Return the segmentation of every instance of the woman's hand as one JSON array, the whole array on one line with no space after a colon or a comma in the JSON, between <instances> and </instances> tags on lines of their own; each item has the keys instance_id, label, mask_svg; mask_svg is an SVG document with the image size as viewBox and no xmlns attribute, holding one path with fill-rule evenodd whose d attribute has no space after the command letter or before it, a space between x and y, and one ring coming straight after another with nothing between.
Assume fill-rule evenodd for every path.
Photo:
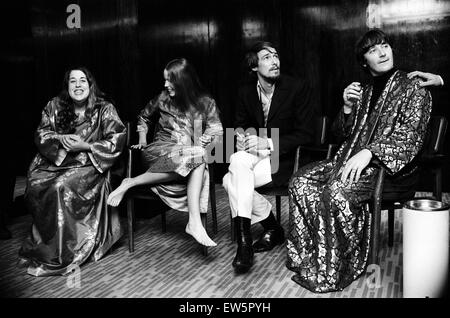
<instances>
[{"instance_id":1,"label":"woman's hand","mask_svg":"<svg viewBox=\"0 0 450 318\"><path fill-rule=\"evenodd\" d=\"M213 139L212 136L208 135L203 135L199 137L199 142L201 147L206 148L212 140Z\"/></svg>"},{"instance_id":2,"label":"woman's hand","mask_svg":"<svg viewBox=\"0 0 450 318\"><path fill-rule=\"evenodd\" d=\"M341 177L341 181L345 183L348 177L350 185L353 181L358 182L361 174L362 170L367 167L372 157L372 152L367 149L363 149L349 159L346 164L343 170Z\"/></svg>"},{"instance_id":3,"label":"woman's hand","mask_svg":"<svg viewBox=\"0 0 450 318\"><path fill-rule=\"evenodd\" d=\"M133 145L132 145L129 147L133 149L142 150L147 146L147 142L143 140L141 141L138 142L140 143Z\"/></svg>"},{"instance_id":4,"label":"woman's hand","mask_svg":"<svg viewBox=\"0 0 450 318\"><path fill-rule=\"evenodd\" d=\"M63 135L60 137L60 141L66 151L71 152L89 151L90 149L90 144L82 140L80 136L72 134L66 134L68 135Z\"/></svg>"},{"instance_id":5,"label":"woman's hand","mask_svg":"<svg viewBox=\"0 0 450 318\"><path fill-rule=\"evenodd\" d=\"M356 102L361 99L362 93L361 84L358 82L353 82L345 88L343 93L344 107L344 112L348 114L349 113L351 112L353 107Z\"/></svg>"},{"instance_id":6,"label":"woman's hand","mask_svg":"<svg viewBox=\"0 0 450 318\"><path fill-rule=\"evenodd\" d=\"M72 144L77 142L79 137L77 135L73 134L64 134L66 135L61 135L59 136L59 140L65 150L68 151L71 149L72 145Z\"/></svg>"}]
</instances>

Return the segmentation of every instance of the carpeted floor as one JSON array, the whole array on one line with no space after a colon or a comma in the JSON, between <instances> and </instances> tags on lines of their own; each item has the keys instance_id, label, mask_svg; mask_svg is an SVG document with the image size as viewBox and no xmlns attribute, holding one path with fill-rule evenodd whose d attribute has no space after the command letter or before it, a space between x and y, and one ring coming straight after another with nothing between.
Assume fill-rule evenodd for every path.
<instances>
[{"instance_id":1,"label":"carpeted floor","mask_svg":"<svg viewBox=\"0 0 450 318\"><path fill-rule=\"evenodd\" d=\"M30 226L31 218L27 215L15 218L9 227L13 233L13 239L0 242L0 294L5 297L91 297L214 298L308 298L312 297L331 298L402 298L402 268L401 213L396 213L395 226L395 240L393 248L387 248L386 212L383 210L380 261L380 286L370 287L372 273L366 273L341 292L318 294L312 293L290 280L293 273L285 267L285 248L281 246L267 253L255 255L255 264L249 273L236 276L231 265L235 252L235 246L230 239L230 222L228 202L223 188L217 184L216 189L217 196L219 233L213 237L218 246L209 249L209 256L202 256L200 247L184 230L188 215L171 210L167 214L167 233L161 233L160 216L148 219L138 219L136 224L135 251L132 255L128 251L126 233L105 258L97 262L89 262L83 265L80 271L66 277L34 277L27 274L25 269L16 267L18 249ZM282 225L287 229L288 215L288 198L282 198ZM260 225L253 225L254 238L261 233ZM208 225L211 233L211 220L209 216ZM446 193L444 201L448 202L449 197ZM125 220L122 221L126 231ZM274 198L270 198L275 206Z\"/></svg>"}]
</instances>

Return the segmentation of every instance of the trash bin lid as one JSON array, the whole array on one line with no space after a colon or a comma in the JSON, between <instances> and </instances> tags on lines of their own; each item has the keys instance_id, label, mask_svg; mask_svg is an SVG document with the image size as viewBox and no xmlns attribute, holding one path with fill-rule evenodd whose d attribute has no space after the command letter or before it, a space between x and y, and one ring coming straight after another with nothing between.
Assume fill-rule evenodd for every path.
<instances>
[{"instance_id":1,"label":"trash bin lid","mask_svg":"<svg viewBox=\"0 0 450 318\"><path fill-rule=\"evenodd\" d=\"M415 198L417 199L410 200L406 202L405 202L403 207L409 209L413 210L426 211L440 211L449 210L450 206L447 204L433 199L425 198Z\"/></svg>"}]
</instances>

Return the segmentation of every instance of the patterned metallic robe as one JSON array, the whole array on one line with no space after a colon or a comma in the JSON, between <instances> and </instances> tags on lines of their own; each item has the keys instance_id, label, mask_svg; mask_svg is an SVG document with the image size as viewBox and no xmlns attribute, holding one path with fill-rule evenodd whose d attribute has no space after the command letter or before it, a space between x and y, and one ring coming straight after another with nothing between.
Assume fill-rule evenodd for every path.
<instances>
[{"instance_id":1,"label":"patterned metallic robe","mask_svg":"<svg viewBox=\"0 0 450 318\"><path fill-rule=\"evenodd\" d=\"M297 283L314 292L326 292L342 290L364 272L368 257L370 237L370 215L363 205L368 200L373 192L380 165L384 166L389 174L395 176L409 169L409 164L421 149L431 111L432 102L430 93L426 89L419 87L417 79L408 79L403 71L396 71L389 79L373 109L369 115L369 107L372 91L372 85L364 85L362 97L346 122L342 110L334 124L342 134L345 140L333 158L304 166L292 177L289 185L290 225L287 243L288 254L287 267L297 273L293 278ZM350 184L341 182L341 175L346 162L362 149L369 149L373 155L371 163L362 172L358 182Z\"/></svg>"},{"instance_id":2,"label":"patterned metallic robe","mask_svg":"<svg viewBox=\"0 0 450 318\"><path fill-rule=\"evenodd\" d=\"M149 102L138 116L138 131L147 131L153 124L157 124L156 134L151 143L147 145L142 154L144 166L150 172L175 172L184 178L193 170L205 162L208 151L199 145L199 137L203 135L211 138L212 142L207 148L214 146L223 134L223 128L219 117L219 113L214 99L205 96L198 101L204 106L205 112L201 114L189 112L182 112L175 107L168 93L164 91ZM184 212L188 212L187 195L187 178L179 181L149 186L151 190L159 196L163 202L173 209ZM200 196L200 213L206 213L208 208L209 192L209 174L206 165Z\"/></svg>"},{"instance_id":3,"label":"patterned metallic robe","mask_svg":"<svg viewBox=\"0 0 450 318\"><path fill-rule=\"evenodd\" d=\"M62 275L67 274L87 260L91 256L96 260L100 259L120 237L122 233L117 211L107 208L106 200L111 189L105 174L119 156L125 144L126 130L113 105L105 102L98 103L90 119L81 118L77 120L74 134L78 135L85 141L91 144L92 152L66 153L56 136L55 120L59 105L54 98L43 110L41 120L35 136L35 142L39 151L30 165L25 196L27 205L33 216L32 230L29 238L24 243L19 253L23 263L28 265L28 273L37 276Z\"/></svg>"}]
</instances>

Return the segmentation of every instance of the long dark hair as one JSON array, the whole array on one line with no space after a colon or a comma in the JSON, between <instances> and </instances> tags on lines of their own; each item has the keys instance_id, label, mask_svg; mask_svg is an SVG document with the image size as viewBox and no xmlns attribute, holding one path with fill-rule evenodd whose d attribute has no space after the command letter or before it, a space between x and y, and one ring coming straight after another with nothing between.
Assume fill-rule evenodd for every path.
<instances>
[{"instance_id":1,"label":"long dark hair","mask_svg":"<svg viewBox=\"0 0 450 318\"><path fill-rule=\"evenodd\" d=\"M58 106L58 112L56 118L56 130L60 133L73 133L75 129L75 121L77 118L74 108L74 102L70 96L68 90L70 75L71 71L79 70L85 74L88 82L90 90L85 111L85 118L90 119L93 112L99 104L100 102L105 100L105 94L100 90L94 77L90 71L85 67L77 67L70 69L65 73L61 91L57 97Z\"/></svg>"},{"instance_id":2,"label":"long dark hair","mask_svg":"<svg viewBox=\"0 0 450 318\"><path fill-rule=\"evenodd\" d=\"M185 58L181 58L170 61L165 68L168 74L168 77L175 89L174 104L180 110L184 112L193 108L195 110L203 113L205 111L204 104L199 102L202 97L207 96L207 94L203 86L200 81L194 68Z\"/></svg>"}]
</instances>

